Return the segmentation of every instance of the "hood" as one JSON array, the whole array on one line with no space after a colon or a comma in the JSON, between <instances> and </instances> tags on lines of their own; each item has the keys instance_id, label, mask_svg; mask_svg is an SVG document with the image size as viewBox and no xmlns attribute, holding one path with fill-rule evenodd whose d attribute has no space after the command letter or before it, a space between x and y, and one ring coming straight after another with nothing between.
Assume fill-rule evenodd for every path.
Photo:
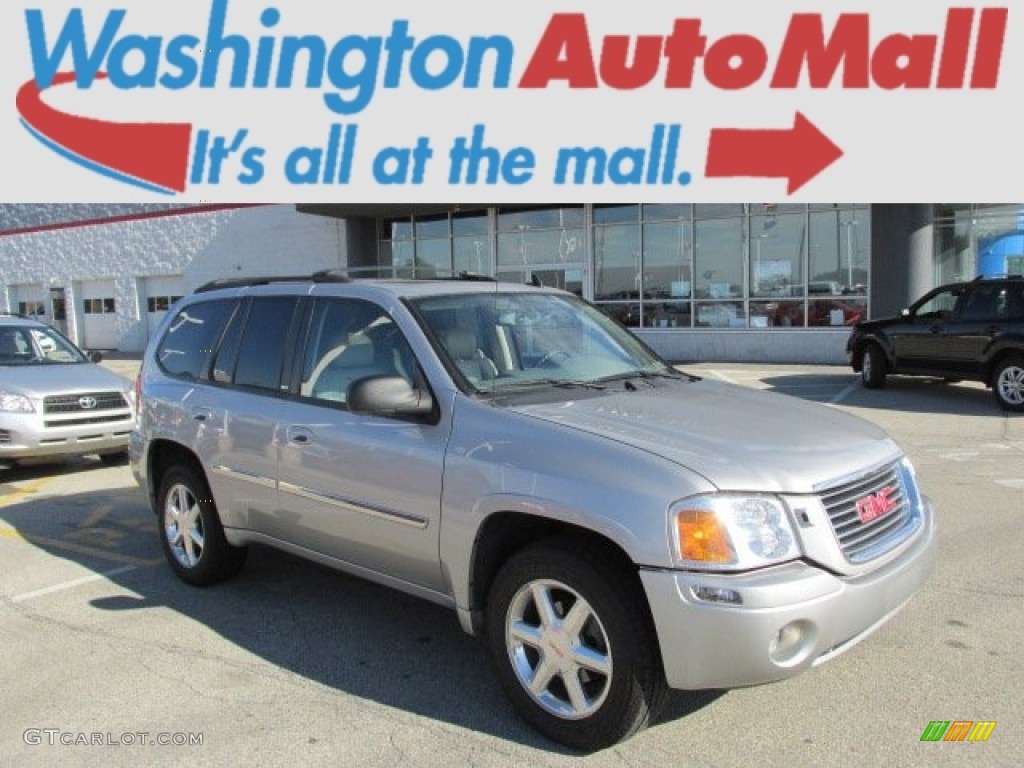
<instances>
[{"instance_id":1,"label":"hood","mask_svg":"<svg viewBox=\"0 0 1024 768\"><path fill-rule=\"evenodd\" d=\"M512 406L520 414L599 436L657 455L700 474L721 490L808 493L817 485L843 478L860 470L897 459L902 451L883 430L864 420L827 406L792 397L719 382L665 381L633 391L619 391L566 402Z\"/></svg>"},{"instance_id":2,"label":"hood","mask_svg":"<svg viewBox=\"0 0 1024 768\"><path fill-rule=\"evenodd\" d=\"M131 388L131 383L125 378L107 369L93 363L72 363L68 364L49 364L18 366L0 366L0 387L18 392L31 398L41 398L46 396L105 391L125 391Z\"/></svg>"}]
</instances>

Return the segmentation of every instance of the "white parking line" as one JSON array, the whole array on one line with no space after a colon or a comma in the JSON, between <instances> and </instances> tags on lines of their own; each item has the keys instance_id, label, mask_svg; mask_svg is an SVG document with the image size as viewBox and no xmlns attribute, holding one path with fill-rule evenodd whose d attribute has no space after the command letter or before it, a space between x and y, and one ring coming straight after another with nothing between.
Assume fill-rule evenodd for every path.
<instances>
[{"instance_id":1,"label":"white parking line","mask_svg":"<svg viewBox=\"0 0 1024 768\"><path fill-rule=\"evenodd\" d=\"M835 405L840 403L846 399L849 395L859 387L859 380L854 380L846 387L831 399L828 402L829 405Z\"/></svg>"},{"instance_id":2,"label":"white parking line","mask_svg":"<svg viewBox=\"0 0 1024 768\"><path fill-rule=\"evenodd\" d=\"M84 577L48 587L17 595L12 597L12 602L19 603L58 592L68 590L91 582L113 577L137 569L135 565L126 565L105 572Z\"/></svg>"}]
</instances>

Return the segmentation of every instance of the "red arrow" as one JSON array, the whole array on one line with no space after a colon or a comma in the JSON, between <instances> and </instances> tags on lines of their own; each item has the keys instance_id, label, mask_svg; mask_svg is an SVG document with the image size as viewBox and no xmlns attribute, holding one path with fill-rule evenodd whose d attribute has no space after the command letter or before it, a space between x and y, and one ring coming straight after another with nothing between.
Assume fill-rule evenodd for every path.
<instances>
[{"instance_id":1,"label":"red arrow","mask_svg":"<svg viewBox=\"0 0 1024 768\"><path fill-rule=\"evenodd\" d=\"M844 152L805 117L797 111L792 129L768 130L713 129L710 137L705 176L709 178L734 177L755 177L759 178L784 177L789 179L787 194L792 194L842 156Z\"/></svg>"}]
</instances>

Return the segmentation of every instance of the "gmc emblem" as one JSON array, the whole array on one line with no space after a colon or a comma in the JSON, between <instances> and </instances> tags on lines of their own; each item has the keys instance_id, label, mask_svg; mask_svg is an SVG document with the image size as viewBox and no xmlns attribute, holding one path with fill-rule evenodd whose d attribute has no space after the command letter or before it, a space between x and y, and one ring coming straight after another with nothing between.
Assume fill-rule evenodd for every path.
<instances>
[{"instance_id":1,"label":"gmc emblem","mask_svg":"<svg viewBox=\"0 0 1024 768\"><path fill-rule=\"evenodd\" d=\"M889 497L897 490L890 486L880 490L876 493L859 499L856 503L856 507L859 519L863 523L867 523L880 517L896 508L898 503Z\"/></svg>"}]
</instances>

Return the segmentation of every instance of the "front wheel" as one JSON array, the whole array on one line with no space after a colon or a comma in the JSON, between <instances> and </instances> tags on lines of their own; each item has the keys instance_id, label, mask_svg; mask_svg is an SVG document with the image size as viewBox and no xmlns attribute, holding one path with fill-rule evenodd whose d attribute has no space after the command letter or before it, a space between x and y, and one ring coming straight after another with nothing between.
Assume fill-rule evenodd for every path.
<instances>
[{"instance_id":1,"label":"front wheel","mask_svg":"<svg viewBox=\"0 0 1024 768\"><path fill-rule=\"evenodd\" d=\"M887 375L887 362L884 352L877 344L871 343L864 349L861 367L861 378L863 385L867 388L879 388L884 387Z\"/></svg>"},{"instance_id":2,"label":"front wheel","mask_svg":"<svg viewBox=\"0 0 1024 768\"><path fill-rule=\"evenodd\" d=\"M205 478L190 466L180 465L169 469L162 479L158 499L159 506L158 525L165 555L174 572L185 582L195 586L204 586L224 580L236 574L244 564L247 552L245 548L232 546L227 542L212 496Z\"/></svg>"},{"instance_id":3,"label":"front wheel","mask_svg":"<svg viewBox=\"0 0 1024 768\"><path fill-rule=\"evenodd\" d=\"M498 678L517 710L530 724L549 739L579 750L592 751L616 744L646 726L659 709L667 691L652 623L643 607L644 595L635 574L624 568L609 568L609 557L598 548L565 540L554 540L518 552L501 568L491 588L487 606L487 640Z\"/></svg>"},{"instance_id":4,"label":"front wheel","mask_svg":"<svg viewBox=\"0 0 1024 768\"><path fill-rule=\"evenodd\" d=\"M993 389L996 400L1003 409L1015 412L1024 412L1024 356L1014 355L1002 361L996 369L993 380Z\"/></svg>"}]
</instances>

